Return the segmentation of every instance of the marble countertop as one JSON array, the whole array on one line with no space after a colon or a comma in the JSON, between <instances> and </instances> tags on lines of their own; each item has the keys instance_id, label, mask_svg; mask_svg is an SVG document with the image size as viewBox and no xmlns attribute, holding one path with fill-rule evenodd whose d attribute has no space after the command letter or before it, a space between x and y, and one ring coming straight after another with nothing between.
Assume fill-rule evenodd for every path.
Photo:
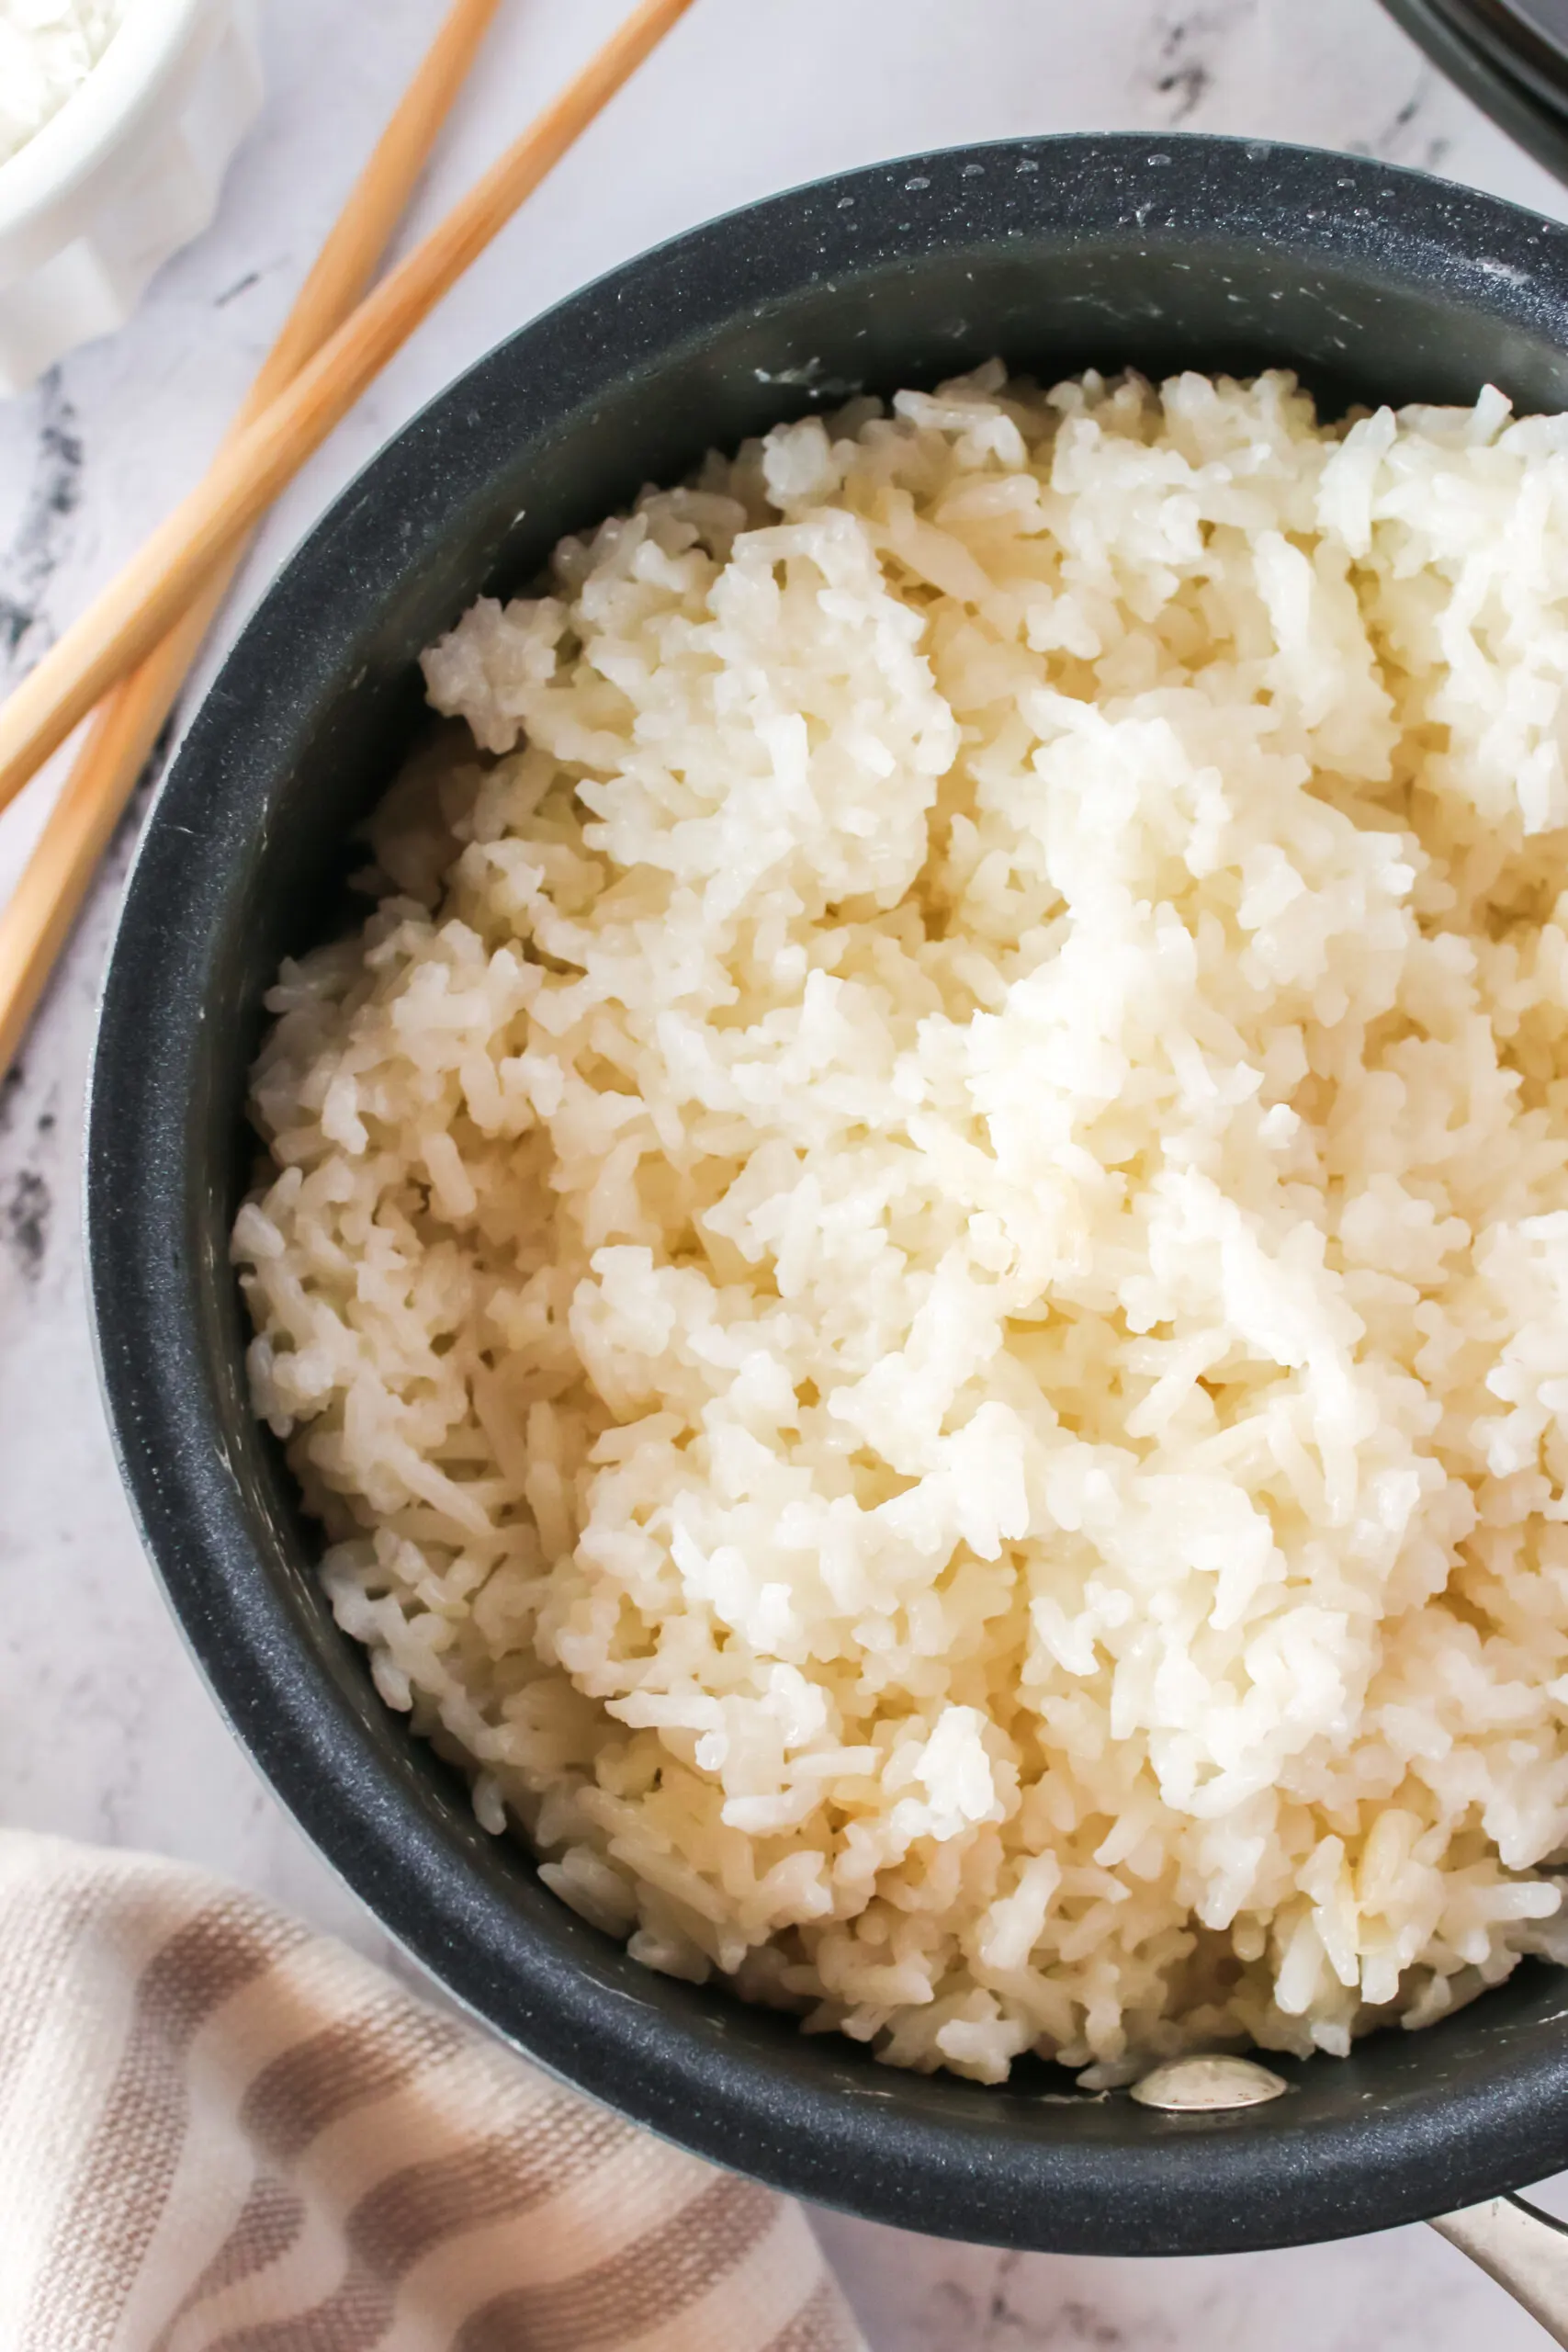
<instances>
[{"instance_id":1,"label":"marble countertop","mask_svg":"<svg viewBox=\"0 0 1568 2352\"><path fill-rule=\"evenodd\" d=\"M1372 0L703 0L383 378L271 517L220 631L226 641L284 555L347 477L421 402L511 327L641 246L735 204L828 171L944 142L1070 128L1201 129L1314 141L1432 169L1561 216L1568 196L1436 75ZM161 1850L227 1872L385 1959L385 1939L297 1834L229 1739L163 1611L123 1502L99 1407L83 1299L78 1193L82 1100L96 991L131 836L128 826L0 1110L0 1822ZM438 0L262 0L271 96L209 235L164 272L128 331L75 356L27 399L0 406L0 691L24 669L190 482L236 403L370 142L442 10ZM1426 2230L1268 2256L1139 2263L1005 2256L823 2217L821 2227L877 2352L1242 2352L1530 2351L1546 2338L1456 2253ZM427 225L613 25L624 0L507 0L491 54L429 175L412 225ZM48 780L0 821L0 892L18 871L48 799Z\"/></svg>"}]
</instances>

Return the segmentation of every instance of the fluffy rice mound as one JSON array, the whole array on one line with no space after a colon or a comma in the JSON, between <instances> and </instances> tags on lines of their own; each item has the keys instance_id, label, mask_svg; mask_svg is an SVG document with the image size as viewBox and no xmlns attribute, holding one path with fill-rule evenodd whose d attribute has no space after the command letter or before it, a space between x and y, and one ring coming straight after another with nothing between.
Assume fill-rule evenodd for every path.
<instances>
[{"instance_id":1,"label":"fluffy rice mound","mask_svg":"<svg viewBox=\"0 0 1568 2352\"><path fill-rule=\"evenodd\" d=\"M906 2064L998 2080L1029 2050L1114 2081L1153 2055L1233 2040L1340 2053L1370 2024L1432 2020L1549 1941L1568 1818L1568 421L1416 408L1325 428L1290 378L1018 386L999 369L787 426L557 554L549 595L475 607L425 661L432 702L452 718L377 820L374 913L359 934L284 970L253 1097L271 1162L236 1225L257 1397L333 1540L321 1573L385 1699L470 1769L480 1821L523 1827L559 1896L654 1966L794 2007Z\"/></svg>"}]
</instances>

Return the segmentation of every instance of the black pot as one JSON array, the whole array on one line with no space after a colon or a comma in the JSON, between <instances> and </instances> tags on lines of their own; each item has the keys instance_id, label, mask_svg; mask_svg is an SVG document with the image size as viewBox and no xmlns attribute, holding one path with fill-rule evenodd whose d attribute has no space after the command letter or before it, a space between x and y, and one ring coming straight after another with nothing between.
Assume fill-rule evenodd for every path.
<instances>
[{"instance_id":1,"label":"black pot","mask_svg":"<svg viewBox=\"0 0 1568 2352\"><path fill-rule=\"evenodd\" d=\"M1375 2035L1351 2059L1284 2065L1291 2094L1270 2106L1212 2118L1162 2116L1026 2063L1004 2089L885 2069L852 2042L646 1971L547 1893L521 1848L478 1828L462 1785L375 1695L361 1650L337 1632L312 1571L320 1540L245 1396L243 1318L226 1245L252 1159L243 1092L276 967L341 922L346 834L390 779L422 705L414 658L477 594L527 582L554 542L723 445L859 388L928 383L998 352L1032 371L1298 368L1331 409L1354 400L1467 401L1490 379L1525 410L1568 409L1568 231L1439 181L1337 155L1208 138L1056 138L947 152L855 173L754 206L631 263L504 343L396 437L321 522L240 638L148 821L109 974L93 1086L88 1183L91 1271L104 1379L125 1477L172 1607L239 1738L301 1826L389 1929L460 2001L555 2072L702 2154L817 2200L907 2227L1017 2246L1145 2255L1267 2247L1382 2228L1487 2196L1568 2164L1568 1986L1541 1964L1429 2031Z\"/></svg>"}]
</instances>

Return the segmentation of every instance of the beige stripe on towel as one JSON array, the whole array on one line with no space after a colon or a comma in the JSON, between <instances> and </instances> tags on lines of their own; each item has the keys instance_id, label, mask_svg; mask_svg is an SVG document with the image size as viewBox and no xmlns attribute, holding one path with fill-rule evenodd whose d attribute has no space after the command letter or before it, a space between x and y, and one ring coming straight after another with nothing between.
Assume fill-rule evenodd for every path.
<instances>
[{"instance_id":1,"label":"beige stripe on towel","mask_svg":"<svg viewBox=\"0 0 1568 2352\"><path fill-rule=\"evenodd\" d=\"M478 2030L430 2010L353 1953L179 1866L0 1831L0 2345L17 2352L864 2352L802 2214L785 2200L686 2157L545 2078Z\"/></svg>"}]
</instances>

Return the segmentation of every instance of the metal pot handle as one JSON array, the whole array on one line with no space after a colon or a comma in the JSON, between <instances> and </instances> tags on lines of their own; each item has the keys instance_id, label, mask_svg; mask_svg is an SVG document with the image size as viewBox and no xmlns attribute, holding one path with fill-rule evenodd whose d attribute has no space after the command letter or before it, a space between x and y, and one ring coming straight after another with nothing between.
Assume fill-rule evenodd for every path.
<instances>
[{"instance_id":1,"label":"metal pot handle","mask_svg":"<svg viewBox=\"0 0 1568 2352\"><path fill-rule=\"evenodd\" d=\"M1568 2227L1514 2195L1506 2195L1438 2217L1429 2224L1492 2277L1568 2352ZM1256 2060L1228 2053L1188 2056L1158 2066L1131 2086L1130 2096L1138 2104L1173 2114L1212 2114L1266 2103L1287 2094L1286 2081Z\"/></svg>"},{"instance_id":2,"label":"metal pot handle","mask_svg":"<svg viewBox=\"0 0 1568 2352\"><path fill-rule=\"evenodd\" d=\"M1559 2346L1568 2347L1568 2227L1512 2194L1469 2207L1435 2219L1430 2225L1482 2267L1533 2316Z\"/></svg>"}]
</instances>

